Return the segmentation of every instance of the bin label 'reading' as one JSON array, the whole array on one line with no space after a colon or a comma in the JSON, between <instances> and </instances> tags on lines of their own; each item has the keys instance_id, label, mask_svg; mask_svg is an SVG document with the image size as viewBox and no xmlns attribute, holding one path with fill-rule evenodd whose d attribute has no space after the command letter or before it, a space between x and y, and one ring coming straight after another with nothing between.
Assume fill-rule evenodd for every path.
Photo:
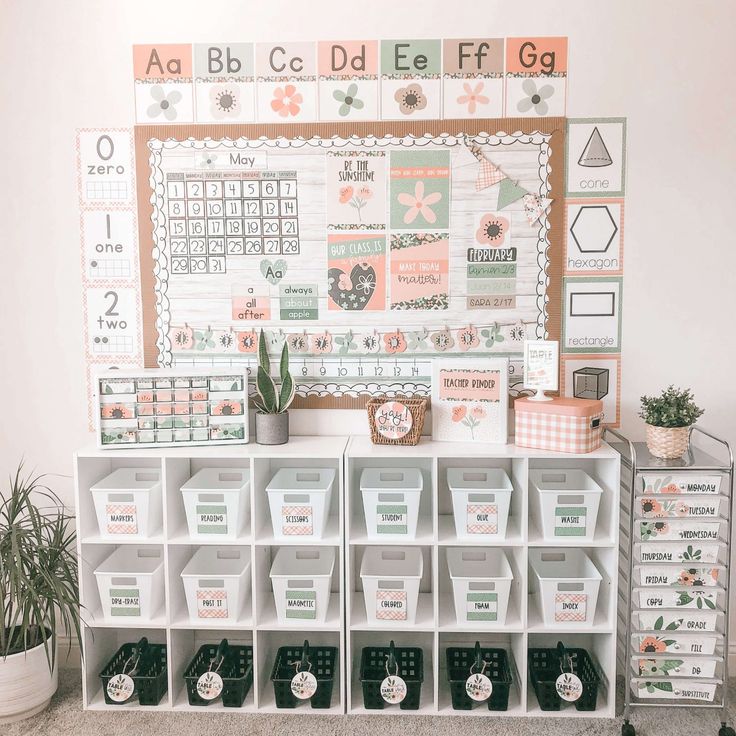
<instances>
[{"instance_id":1,"label":"bin label 'reading'","mask_svg":"<svg viewBox=\"0 0 736 736\"><path fill-rule=\"evenodd\" d=\"M565 536L585 536L586 532L586 515L587 511L585 507L557 506L555 509L555 528L554 533L556 537Z\"/></svg>"},{"instance_id":2,"label":"bin label 'reading'","mask_svg":"<svg viewBox=\"0 0 736 736\"><path fill-rule=\"evenodd\" d=\"M466 596L466 612L468 621L497 621L498 605L498 594L489 592L469 592Z\"/></svg>"},{"instance_id":3,"label":"bin label 'reading'","mask_svg":"<svg viewBox=\"0 0 736 736\"><path fill-rule=\"evenodd\" d=\"M312 590L286 590L286 618L299 619L316 619L316 592Z\"/></svg>"},{"instance_id":4,"label":"bin label 'reading'","mask_svg":"<svg viewBox=\"0 0 736 736\"><path fill-rule=\"evenodd\" d=\"M378 534L386 534L395 535L408 533L407 510L407 505L403 504L379 504L376 508L377 515L376 522L376 530Z\"/></svg>"},{"instance_id":5,"label":"bin label 'reading'","mask_svg":"<svg viewBox=\"0 0 736 736\"><path fill-rule=\"evenodd\" d=\"M227 534L227 507L224 505L213 505L196 505L196 521L198 534Z\"/></svg>"}]
</instances>

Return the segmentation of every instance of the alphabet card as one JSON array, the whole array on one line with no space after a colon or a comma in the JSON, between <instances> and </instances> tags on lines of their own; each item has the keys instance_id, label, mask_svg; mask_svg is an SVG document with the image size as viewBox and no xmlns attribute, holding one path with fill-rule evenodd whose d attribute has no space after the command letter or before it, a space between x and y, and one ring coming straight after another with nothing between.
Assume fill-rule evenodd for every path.
<instances>
[{"instance_id":1,"label":"alphabet card","mask_svg":"<svg viewBox=\"0 0 736 736\"><path fill-rule=\"evenodd\" d=\"M173 123L192 122L194 118L194 93L192 61L192 46L188 44L166 44L162 45L133 45L136 119L139 123Z\"/></svg>"},{"instance_id":2,"label":"alphabet card","mask_svg":"<svg viewBox=\"0 0 736 736\"><path fill-rule=\"evenodd\" d=\"M443 117L448 118L478 118L501 117L503 113L504 83L504 39L471 39L455 40L445 39L443 43Z\"/></svg>"},{"instance_id":3,"label":"alphabet card","mask_svg":"<svg viewBox=\"0 0 736 736\"><path fill-rule=\"evenodd\" d=\"M375 120L379 118L378 47L378 41L347 41L335 42L326 41L318 43L319 101L319 120Z\"/></svg>"},{"instance_id":4,"label":"alphabet card","mask_svg":"<svg viewBox=\"0 0 736 736\"><path fill-rule=\"evenodd\" d=\"M255 88L253 50L253 43L237 43L235 44L198 44L194 46L194 78L196 105L196 117L198 122L255 121Z\"/></svg>"},{"instance_id":5,"label":"alphabet card","mask_svg":"<svg viewBox=\"0 0 736 736\"><path fill-rule=\"evenodd\" d=\"M381 40L381 115L383 120L420 119L431 119L441 117L441 40L428 40Z\"/></svg>"},{"instance_id":6,"label":"alphabet card","mask_svg":"<svg viewBox=\"0 0 736 736\"><path fill-rule=\"evenodd\" d=\"M446 359L433 361L432 396L432 438L441 441L507 443L508 405L508 359L503 358L487 359Z\"/></svg>"},{"instance_id":7,"label":"alphabet card","mask_svg":"<svg viewBox=\"0 0 736 736\"><path fill-rule=\"evenodd\" d=\"M545 38L508 38L506 44L506 116L532 117L564 116L566 108L567 57L567 37L547 37Z\"/></svg>"},{"instance_id":8,"label":"alphabet card","mask_svg":"<svg viewBox=\"0 0 736 736\"><path fill-rule=\"evenodd\" d=\"M256 44L257 119L261 122L280 122L313 121L317 119L317 79L316 48L314 44L309 42L290 42L282 44L264 43Z\"/></svg>"}]
</instances>

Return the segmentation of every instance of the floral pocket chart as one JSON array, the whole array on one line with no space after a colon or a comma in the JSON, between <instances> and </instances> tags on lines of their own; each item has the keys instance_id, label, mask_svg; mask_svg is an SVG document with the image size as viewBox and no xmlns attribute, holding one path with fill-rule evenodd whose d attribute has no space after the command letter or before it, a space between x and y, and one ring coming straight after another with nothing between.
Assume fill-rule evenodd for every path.
<instances>
[{"instance_id":1,"label":"floral pocket chart","mask_svg":"<svg viewBox=\"0 0 736 736\"><path fill-rule=\"evenodd\" d=\"M563 189L564 119L550 118L534 122L496 120L443 122L344 122L294 125L140 126L136 129L136 158L138 189L145 364L182 366L255 365L258 332L262 327L273 352L286 340L301 406L360 406L367 394L430 394L433 359L456 355L466 360L497 355L519 357L525 337L559 339L564 209L548 206ZM482 178L489 162L500 175Z\"/></svg>"}]
</instances>

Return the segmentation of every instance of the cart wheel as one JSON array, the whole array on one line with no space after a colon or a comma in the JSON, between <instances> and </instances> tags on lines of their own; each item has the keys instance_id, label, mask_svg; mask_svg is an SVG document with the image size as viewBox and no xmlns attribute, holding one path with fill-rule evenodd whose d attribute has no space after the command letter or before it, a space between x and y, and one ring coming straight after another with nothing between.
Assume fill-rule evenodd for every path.
<instances>
[{"instance_id":1,"label":"cart wheel","mask_svg":"<svg viewBox=\"0 0 736 736\"><path fill-rule=\"evenodd\" d=\"M621 736L635 736L636 733L633 725L626 720L622 725ZM719 736L730 736L727 734L719 734Z\"/></svg>"},{"instance_id":2,"label":"cart wheel","mask_svg":"<svg viewBox=\"0 0 736 736\"><path fill-rule=\"evenodd\" d=\"M731 726L727 726L724 722L719 730L719 736L736 736L736 732Z\"/></svg>"}]
</instances>

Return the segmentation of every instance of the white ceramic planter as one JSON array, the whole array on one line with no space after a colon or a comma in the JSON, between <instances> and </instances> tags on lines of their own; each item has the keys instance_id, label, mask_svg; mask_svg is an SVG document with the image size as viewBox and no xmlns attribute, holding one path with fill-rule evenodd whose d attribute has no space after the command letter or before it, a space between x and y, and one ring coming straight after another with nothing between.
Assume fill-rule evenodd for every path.
<instances>
[{"instance_id":1,"label":"white ceramic planter","mask_svg":"<svg viewBox=\"0 0 736 736\"><path fill-rule=\"evenodd\" d=\"M58 659L53 671L50 671L45 648L43 644L32 649L0 659L0 725L29 718L45 709L48 705L58 686Z\"/></svg>"}]
</instances>

